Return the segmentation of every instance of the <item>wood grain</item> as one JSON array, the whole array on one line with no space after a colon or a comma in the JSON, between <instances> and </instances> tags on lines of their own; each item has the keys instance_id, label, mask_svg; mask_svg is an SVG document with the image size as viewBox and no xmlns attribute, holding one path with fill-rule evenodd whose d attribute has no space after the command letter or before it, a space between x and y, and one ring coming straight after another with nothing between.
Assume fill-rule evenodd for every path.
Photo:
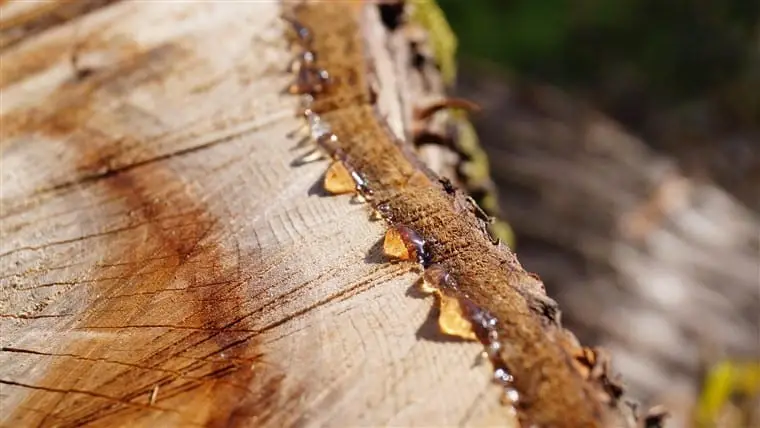
<instances>
[{"instance_id":1,"label":"wood grain","mask_svg":"<svg viewBox=\"0 0 760 428\"><path fill-rule=\"evenodd\" d=\"M349 197L325 197L313 190L326 165L319 162L295 168L290 163L299 154L285 134L297 127L296 100L279 94L290 78L282 72L289 59L277 2L121 2L82 12L73 19L60 20L6 46L2 53L1 231L0 254L0 402L3 426L226 426L489 425L510 420L490 379L490 367L473 365L481 345L437 340L430 312L431 300L409 296L414 277L404 266L381 263L375 245L384 228L369 221L367 207L349 203Z\"/></svg>"}]
</instances>

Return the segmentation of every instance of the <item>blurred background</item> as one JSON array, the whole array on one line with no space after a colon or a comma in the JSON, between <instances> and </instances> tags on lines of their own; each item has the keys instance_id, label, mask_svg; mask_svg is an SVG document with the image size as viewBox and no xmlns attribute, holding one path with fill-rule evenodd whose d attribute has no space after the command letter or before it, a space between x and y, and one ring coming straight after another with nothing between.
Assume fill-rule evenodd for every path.
<instances>
[{"instance_id":1,"label":"blurred background","mask_svg":"<svg viewBox=\"0 0 760 428\"><path fill-rule=\"evenodd\" d=\"M527 270L538 272L563 309L563 322L586 343L607 347L630 392L648 405L665 404L672 413L668 426L759 426L760 357L760 2L756 0L685 1L639 0L437 0L458 39L457 95L479 102L484 111L471 117L489 157L503 215L516 232L516 252Z\"/></svg>"}]
</instances>

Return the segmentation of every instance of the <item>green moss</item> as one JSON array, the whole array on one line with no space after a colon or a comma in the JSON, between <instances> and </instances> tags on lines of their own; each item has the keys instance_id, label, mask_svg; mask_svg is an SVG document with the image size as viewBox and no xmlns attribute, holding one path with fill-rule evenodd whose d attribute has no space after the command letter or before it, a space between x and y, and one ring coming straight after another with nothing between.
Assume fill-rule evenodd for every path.
<instances>
[{"instance_id":1,"label":"green moss","mask_svg":"<svg viewBox=\"0 0 760 428\"><path fill-rule=\"evenodd\" d=\"M699 426L707 427L712 426L716 423L722 410L731 403L732 398L739 396L757 397L760 392L760 363L742 363L730 361L723 361L714 366L708 373L705 380L696 415Z\"/></svg>"},{"instance_id":2,"label":"green moss","mask_svg":"<svg viewBox=\"0 0 760 428\"><path fill-rule=\"evenodd\" d=\"M757 30L760 25L760 2L748 0L730 0L710 2L696 2L684 0L452 0L438 0L460 41L460 52L465 56L484 59L549 83L575 87L604 89L612 82L625 81L626 87L634 87L664 100L701 95L709 88L725 85L733 81L757 54Z\"/></svg>"},{"instance_id":3,"label":"green moss","mask_svg":"<svg viewBox=\"0 0 760 428\"><path fill-rule=\"evenodd\" d=\"M457 39L448 22L443 12L434 0L415 0L411 20L425 28L430 36L430 41L434 51L435 59L440 68L442 77L444 81L447 85L451 85L455 79L456 75L456 61Z\"/></svg>"}]
</instances>

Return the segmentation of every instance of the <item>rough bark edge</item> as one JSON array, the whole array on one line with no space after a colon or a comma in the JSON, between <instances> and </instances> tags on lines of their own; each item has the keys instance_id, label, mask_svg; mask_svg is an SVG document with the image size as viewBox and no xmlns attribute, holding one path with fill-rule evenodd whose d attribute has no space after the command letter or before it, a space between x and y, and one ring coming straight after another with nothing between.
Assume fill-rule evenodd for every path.
<instances>
[{"instance_id":1,"label":"rough bark edge","mask_svg":"<svg viewBox=\"0 0 760 428\"><path fill-rule=\"evenodd\" d=\"M366 64L367 58L354 52L361 43L350 39L349 33L358 33L356 25L345 18L360 20L354 11L342 11L343 20L325 10L322 17L316 6L310 5L296 10L297 22L304 23L316 35L312 41L300 40L303 48L319 55L318 69L328 69L334 79L330 84L306 89L315 99L307 105L307 118L312 124L311 130L316 142L338 162L357 175L357 189L393 226L403 222L427 239L418 252L430 251L431 255L420 258L424 268L435 262L440 263L462 286L440 291L454 295L466 306L472 304L471 320L475 325L475 313L495 314L501 323L497 328L481 330L479 336L487 346L497 341L509 349L491 356L498 372L500 366L517 367L518 378L509 382L527 397L528 406L520 406L523 421L562 426L582 424L605 425L634 425L634 406L622 399L622 388L610 374L608 362L600 351L581 347L571 333L561 329L556 304L544 294L542 282L534 275L526 273L508 249L493 242L485 226L487 220L466 196L443 185L429 168L421 166L412 149L393 134L376 108L372 87L361 78L376 68ZM499 340L486 339L482 333L499 333ZM325 131L314 126L329 123ZM343 141L339 135L352 139L350 143ZM512 285L505 290L501 285L505 282Z\"/></svg>"}]
</instances>

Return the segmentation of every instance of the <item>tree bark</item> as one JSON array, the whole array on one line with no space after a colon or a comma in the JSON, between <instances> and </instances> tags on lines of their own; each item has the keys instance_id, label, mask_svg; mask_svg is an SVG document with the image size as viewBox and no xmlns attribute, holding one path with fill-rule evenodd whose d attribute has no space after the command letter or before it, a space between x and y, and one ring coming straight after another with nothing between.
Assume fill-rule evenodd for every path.
<instances>
[{"instance_id":1,"label":"tree bark","mask_svg":"<svg viewBox=\"0 0 760 428\"><path fill-rule=\"evenodd\" d=\"M315 190L326 165L321 162L293 168L295 142L286 136L303 123L296 116L297 100L280 94L291 78L284 70L290 59L278 3L83 2L9 3L2 8L2 215L0 253L0 389L4 426L59 426L316 425L488 425L512 420L508 408L500 405L488 364L474 365L480 344L444 340L430 316L431 298L412 298L408 291L416 277L401 265L374 263L383 225L368 221L368 207L349 203L349 196L325 197ZM386 87L391 101L396 88Z\"/></svg>"}]
</instances>

